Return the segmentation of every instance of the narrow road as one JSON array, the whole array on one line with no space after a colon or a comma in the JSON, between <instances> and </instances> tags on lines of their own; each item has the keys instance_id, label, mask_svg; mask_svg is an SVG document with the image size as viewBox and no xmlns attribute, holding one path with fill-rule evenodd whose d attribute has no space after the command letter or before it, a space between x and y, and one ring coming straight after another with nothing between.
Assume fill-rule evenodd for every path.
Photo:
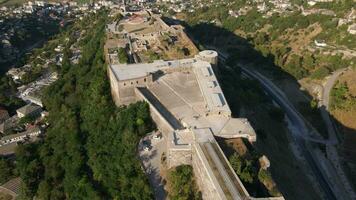
<instances>
[{"instance_id":1,"label":"narrow road","mask_svg":"<svg viewBox=\"0 0 356 200\"><path fill-rule=\"evenodd\" d=\"M322 144L330 145L328 144L334 144L334 141L326 140L320 137L320 134L317 134L317 132L312 126L308 124L304 118L297 110L294 106L288 99L283 92L268 79L262 75L258 72L247 68L242 66L239 66L245 74L259 81L262 85L262 86L280 106L285 110L287 114L294 126L298 127L301 132L297 136L306 140Z\"/></svg>"},{"instance_id":2,"label":"narrow road","mask_svg":"<svg viewBox=\"0 0 356 200\"><path fill-rule=\"evenodd\" d=\"M292 132L294 138L303 156L310 167L313 173L321 188L326 196L326 198L331 200L338 199L348 199L347 197L343 197L348 194L342 192L344 190L340 184L335 183L335 180L330 180L330 174L334 175L335 173L325 170L325 162L321 163L320 160L324 161L326 158L320 158L320 155L316 154L311 147L304 136L309 135L312 130L307 127L306 122L299 112L295 108L289 101L283 92L268 79L262 75L255 71L244 67L240 66L244 74L259 81L264 89L271 97L274 101L278 103L285 112L292 123L298 130L297 132ZM227 57L220 54L220 60L224 61Z\"/></svg>"},{"instance_id":3,"label":"narrow road","mask_svg":"<svg viewBox=\"0 0 356 200\"><path fill-rule=\"evenodd\" d=\"M326 123L329 137L329 140L338 143L338 139L337 136L338 131L336 126L330 116L329 111L329 105L330 93L337 79L341 74L347 70L348 69L340 69L336 71L327 79L327 81L325 85L324 84L322 98L319 104L320 109L322 117L325 122Z\"/></svg>"},{"instance_id":4,"label":"narrow road","mask_svg":"<svg viewBox=\"0 0 356 200\"><path fill-rule=\"evenodd\" d=\"M339 138L340 134L336 125L335 122L330 115L329 105L330 103L330 93L338 78L343 73L349 69L344 67L344 69L340 69L336 71L330 76L328 78L323 88L322 98L319 104L319 108L321 112L322 117L327 127L329 139L330 141L334 141L336 145L341 139ZM330 145L326 146L326 150L328 159L330 160L339 176L339 177L348 193L353 198L351 199L356 199L356 194L351 185L347 177L347 176L342 168L342 162L338 154L335 146Z\"/></svg>"},{"instance_id":5,"label":"narrow road","mask_svg":"<svg viewBox=\"0 0 356 200\"><path fill-rule=\"evenodd\" d=\"M316 161L316 157L307 145L305 140L303 139L303 135L307 135L311 133L310 132L305 123L304 120L291 103L288 101L286 96L270 81L257 72L247 68L240 66L240 67L245 74L253 78L257 79L265 90L279 105L284 110L294 126L298 129L298 135L294 135L295 140L302 152L304 157L312 170L321 187L327 196L328 199L337 199L337 195L334 194L333 186L334 184L328 178L327 173L325 173L323 167Z\"/></svg>"}]
</instances>

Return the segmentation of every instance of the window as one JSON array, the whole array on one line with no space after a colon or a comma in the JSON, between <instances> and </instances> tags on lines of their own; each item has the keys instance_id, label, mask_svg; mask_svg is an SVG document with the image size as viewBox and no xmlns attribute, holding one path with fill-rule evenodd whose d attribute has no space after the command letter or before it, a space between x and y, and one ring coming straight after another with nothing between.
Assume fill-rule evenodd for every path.
<instances>
[{"instance_id":1,"label":"window","mask_svg":"<svg viewBox=\"0 0 356 200\"><path fill-rule=\"evenodd\" d=\"M126 83L124 83L124 86L126 86Z\"/></svg>"},{"instance_id":2,"label":"window","mask_svg":"<svg viewBox=\"0 0 356 200\"><path fill-rule=\"evenodd\" d=\"M136 81L136 84L138 84L138 81Z\"/></svg>"},{"instance_id":3,"label":"window","mask_svg":"<svg viewBox=\"0 0 356 200\"><path fill-rule=\"evenodd\" d=\"M133 85L133 82L131 82L131 85Z\"/></svg>"},{"instance_id":4,"label":"window","mask_svg":"<svg viewBox=\"0 0 356 200\"><path fill-rule=\"evenodd\" d=\"M146 82L146 78L144 78L144 82Z\"/></svg>"}]
</instances>

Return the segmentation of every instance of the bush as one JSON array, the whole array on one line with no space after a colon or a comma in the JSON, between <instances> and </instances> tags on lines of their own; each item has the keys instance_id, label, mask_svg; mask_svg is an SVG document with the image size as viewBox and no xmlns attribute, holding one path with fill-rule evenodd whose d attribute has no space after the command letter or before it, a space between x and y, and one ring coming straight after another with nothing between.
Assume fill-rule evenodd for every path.
<instances>
[{"instance_id":1,"label":"bush","mask_svg":"<svg viewBox=\"0 0 356 200\"><path fill-rule=\"evenodd\" d=\"M125 48L120 47L118 50L118 54L119 62L123 64L126 63L128 63L128 56L126 52Z\"/></svg>"},{"instance_id":2,"label":"bush","mask_svg":"<svg viewBox=\"0 0 356 200\"><path fill-rule=\"evenodd\" d=\"M333 109L350 110L356 107L356 97L355 97L351 94L347 85L346 82L340 83L338 82L331 91L331 103L330 107Z\"/></svg>"},{"instance_id":3,"label":"bush","mask_svg":"<svg viewBox=\"0 0 356 200\"><path fill-rule=\"evenodd\" d=\"M9 160L8 160L4 158L0 158L0 185L4 183L9 180L12 176L13 175L11 169L13 168Z\"/></svg>"},{"instance_id":4,"label":"bush","mask_svg":"<svg viewBox=\"0 0 356 200\"><path fill-rule=\"evenodd\" d=\"M243 158L236 153L234 153L229 159L230 162L232 167L241 180L247 183L252 183L256 180L257 172L255 165L256 165L255 161L246 159Z\"/></svg>"},{"instance_id":5,"label":"bush","mask_svg":"<svg viewBox=\"0 0 356 200\"><path fill-rule=\"evenodd\" d=\"M313 72L311 73L310 77L313 79L322 79L329 75L330 74L330 70L328 68L324 67L321 67L319 68Z\"/></svg>"},{"instance_id":6,"label":"bush","mask_svg":"<svg viewBox=\"0 0 356 200\"><path fill-rule=\"evenodd\" d=\"M272 181L272 177L269 171L264 169L260 169L258 175L258 177L259 181L263 183Z\"/></svg>"},{"instance_id":7,"label":"bush","mask_svg":"<svg viewBox=\"0 0 356 200\"><path fill-rule=\"evenodd\" d=\"M171 193L169 194L171 199L176 200L198 200L202 199L201 193L198 190L194 180L193 179L193 170L191 166L187 165L181 165L177 167L175 167L177 168L170 172L169 177L172 189Z\"/></svg>"}]
</instances>

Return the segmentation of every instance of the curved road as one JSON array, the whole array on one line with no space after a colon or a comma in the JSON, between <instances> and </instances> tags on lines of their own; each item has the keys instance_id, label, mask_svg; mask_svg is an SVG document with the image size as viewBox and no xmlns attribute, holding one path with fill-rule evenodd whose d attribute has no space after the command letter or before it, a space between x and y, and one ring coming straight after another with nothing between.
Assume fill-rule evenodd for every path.
<instances>
[{"instance_id":1,"label":"curved road","mask_svg":"<svg viewBox=\"0 0 356 200\"><path fill-rule=\"evenodd\" d=\"M330 76L328 77L326 82L323 88L322 98L319 104L320 109L322 117L327 127L330 142L331 141L337 143L342 140L339 139L340 133L338 133L338 129L333 119L331 118L329 108L330 93L338 78L341 75L350 68L343 68L345 69L340 69L336 71ZM336 147L330 145L326 147L327 157L331 161L343 184L348 193L352 199L356 199L356 194L351 185L344 171L341 166L341 161L339 156L337 153Z\"/></svg>"},{"instance_id":2,"label":"curved road","mask_svg":"<svg viewBox=\"0 0 356 200\"><path fill-rule=\"evenodd\" d=\"M307 127L304 120L291 103L288 101L286 96L270 81L257 72L253 70L240 66L240 67L245 74L259 81L265 90L279 105L284 110L294 126L298 129L298 135L294 135L295 140L301 151L304 157L311 168L313 172L321 187L325 193L328 199L337 199L337 195L335 195L333 190L334 183L329 180L327 173L325 173L323 168L318 161L317 156L313 152L309 150L309 146L303 138L303 135L307 135L310 134L310 130Z\"/></svg>"},{"instance_id":3,"label":"curved road","mask_svg":"<svg viewBox=\"0 0 356 200\"><path fill-rule=\"evenodd\" d=\"M313 132L313 128L308 125L305 120L302 116L289 101L283 92L268 79L254 70L244 67L240 66L244 74L255 79L259 81L264 89L281 107L286 113L291 122L299 131L293 133L296 143L311 169L313 173L321 188L326 196L326 198L331 200L338 199L348 199L348 197L343 197L347 194L344 189L340 182L335 175L334 171L331 171L328 167L325 161L325 157L321 157L321 155L314 152L310 145L306 140L305 136L307 136ZM219 52L221 60L226 60L225 59Z\"/></svg>"},{"instance_id":4,"label":"curved road","mask_svg":"<svg viewBox=\"0 0 356 200\"><path fill-rule=\"evenodd\" d=\"M347 70L347 68L343 68L345 69L340 69L336 71L328 78L326 83L323 88L322 98L319 105L322 117L325 122L326 123L329 137L329 140L338 143L337 133L338 131L336 126L333 121L330 117L329 112L329 105L330 93L337 79L341 74Z\"/></svg>"}]
</instances>

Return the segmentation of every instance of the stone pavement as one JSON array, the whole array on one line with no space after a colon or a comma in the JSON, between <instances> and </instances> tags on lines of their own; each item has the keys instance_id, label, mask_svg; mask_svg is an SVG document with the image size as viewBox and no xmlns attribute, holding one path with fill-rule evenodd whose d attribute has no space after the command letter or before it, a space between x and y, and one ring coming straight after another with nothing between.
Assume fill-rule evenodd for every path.
<instances>
[{"instance_id":1,"label":"stone pavement","mask_svg":"<svg viewBox=\"0 0 356 200\"><path fill-rule=\"evenodd\" d=\"M159 200L166 199L166 192L164 188L164 184L161 176L160 175L161 156L164 151L167 156L166 151L166 147L165 136L160 139L153 139L153 133L151 133L146 136L140 140L139 147L139 157L144 167L145 172L149 178L149 181L151 185L154 190L155 199ZM151 147L149 151L145 151L144 148L145 144Z\"/></svg>"}]
</instances>

